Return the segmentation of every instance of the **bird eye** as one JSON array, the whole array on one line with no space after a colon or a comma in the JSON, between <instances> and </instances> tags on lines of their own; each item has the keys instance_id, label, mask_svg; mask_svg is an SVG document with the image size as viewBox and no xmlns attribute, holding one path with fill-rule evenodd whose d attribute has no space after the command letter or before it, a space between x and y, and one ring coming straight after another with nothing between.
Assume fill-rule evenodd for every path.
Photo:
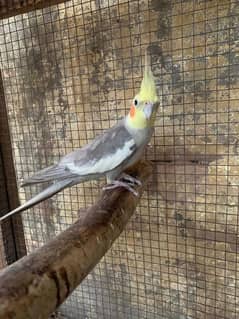
<instances>
[{"instance_id":1,"label":"bird eye","mask_svg":"<svg viewBox=\"0 0 239 319\"><path fill-rule=\"evenodd\" d=\"M137 106L138 104L138 100L136 99L134 99L134 106Z\"/></svg>"}]
</instances>

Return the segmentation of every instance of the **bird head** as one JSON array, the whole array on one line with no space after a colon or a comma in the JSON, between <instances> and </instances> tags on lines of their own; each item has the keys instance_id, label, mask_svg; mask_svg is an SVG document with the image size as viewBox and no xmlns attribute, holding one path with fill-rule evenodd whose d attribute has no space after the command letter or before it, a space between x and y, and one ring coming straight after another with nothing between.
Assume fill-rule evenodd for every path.
<instances>
[{"instance_id":1,"label":"bird head","mask_svg":"<svg viewBox=\"0 0 239 319\"><path fill-rule=\"evenodd\" d=\"M139 93L134 97L129 113L127 117L128 124L132 127L138 129L142 129L153 126L155 119L157 110L159 105L159 101L156 88L155 80L148 62L148 57L146 52L145 57L145 67L144 74Z\"/></svg>"}]
</instances>

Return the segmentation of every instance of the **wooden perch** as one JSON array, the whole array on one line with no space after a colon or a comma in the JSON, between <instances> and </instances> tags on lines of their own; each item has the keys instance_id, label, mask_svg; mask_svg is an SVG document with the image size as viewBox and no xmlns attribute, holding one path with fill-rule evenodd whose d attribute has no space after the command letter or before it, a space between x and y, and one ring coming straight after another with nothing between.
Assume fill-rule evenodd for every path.
<instances>
[{"instance_id":1,"label":"wooden perch","mask_svg":"<svg viewBox=\"0 0 239 319\"><path fill-rule=\"evenodd\" d=\"M147 180L151 172L151 165L147 162L141 161L128 172L133 176L137 177L142 183L142 187L136 187L140 197L136 197L126 190L121 188L110 191L104 192L99 200L95 205L84 211L84 215L74 224L54 239L42 247L3 270L0 274L0 319L26 319L47 318L69 295L81 282L105 254L112 244L114 240L118 237L125 227L129 219L134 212Z\"/></svg>"}]
</instances>

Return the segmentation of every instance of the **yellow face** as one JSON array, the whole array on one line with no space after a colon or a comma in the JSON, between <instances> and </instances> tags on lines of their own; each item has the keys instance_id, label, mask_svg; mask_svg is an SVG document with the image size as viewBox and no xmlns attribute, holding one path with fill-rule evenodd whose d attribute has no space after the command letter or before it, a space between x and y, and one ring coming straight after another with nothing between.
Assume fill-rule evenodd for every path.
<instances>
[{"instance_id":1,"label":"yellow face","mask_svg":"<svg viewBox=\"0 0 239 319\"><path fill-rule=\"evenodd\" d=\"M140 129L144 129L144 128L153 126L155 119L156 113L158 106L159 105L157 101L143 100L141 102L139 95L136 95L136 96L133 101L128 116L128 120L130 124L133 128Z\"/></svg>"}]
</instances>

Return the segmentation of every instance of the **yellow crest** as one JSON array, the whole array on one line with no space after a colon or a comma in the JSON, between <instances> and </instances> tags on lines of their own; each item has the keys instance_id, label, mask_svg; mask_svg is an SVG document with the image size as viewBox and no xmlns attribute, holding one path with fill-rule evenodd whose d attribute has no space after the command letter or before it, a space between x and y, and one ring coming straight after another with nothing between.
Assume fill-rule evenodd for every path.
<instances>
[{"instance_id":1,"label":"yellow crest","mask_svg":"<svg viewBox=\"0 0 239 319\"><path fill-rule=\"evenodd\" d=\"M155 81L149 64L147 52L145 54L145 67L143 79L141 83L140 93L136 95L133 102L129 113L127 119L128 124L132 127L136 129L141 129L153 126L158 106L158 99Z\"/></svg>"},{"instance_id":2,"label":"yellow crest","mask_svg":"<svg viewBox=\"0 0 239 319\"><path fill-rule=\"evenodd\" d=\"M158 100L157 92L154 77L152 73L151 68L149 64L149 59L146 50L145 55L145 66L143 79L141 83L141 89L140 87L139 97L141 101L146 101L157 102Z\"/></svg>"}]
</instances>

